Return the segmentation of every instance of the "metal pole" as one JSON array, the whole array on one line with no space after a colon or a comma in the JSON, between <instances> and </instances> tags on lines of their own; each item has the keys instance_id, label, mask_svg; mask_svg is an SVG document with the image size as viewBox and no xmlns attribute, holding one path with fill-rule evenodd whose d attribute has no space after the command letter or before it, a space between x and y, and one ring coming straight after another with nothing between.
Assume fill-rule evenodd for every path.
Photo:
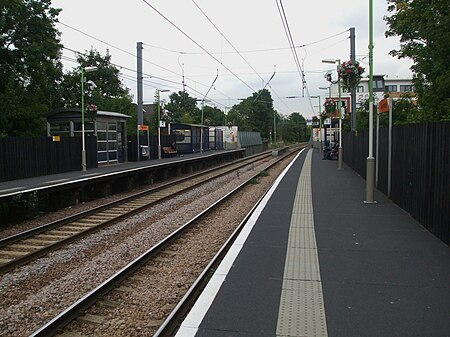
<instances>
[{"instance_id":1,"label":"metal pole","mask_svg":"<svg viewBox=\"0 0 450 337\"><path fill-rule=\"evenodd\" d=\"M143 48L142 46L142 42L137 42L137 118L138 122L137 135L137 143L138 155L137 160L140 161L140 142L139 135L140 137L139 125L143 125L143 82L142 84L143 79L142 52Z\"/></svg>"},{"instance_id":2,"label":"metal pole","mask_svg":"<svg viewBox=\"0 0 450 337\"><path fill-rule=\"evenodd\" d=\"M156 89L157 95L157 127L158 145L158 159L161 160L161 143L160 124L160 90L158 89Z\"/></svg>"},{"instance_id":3,"label":"metal pole","mask_svg":"<svg viewBox=\"0 0 450 337\"><path fill-rule=\"evenodd\" d=\"M351 91L351 128L352 132L355 132L356 130L356 88L352 88ZM353 27L351 28L350 29L350 57L353 63L356 61L356 48L355 43L356 39L355 32L355 28Z\"/></svg>"},{"instance_id":4,"label":"metal pole","mask_svg":"<svg viewBox=\"0 0 450 337\"><path fill-rule=\"evenodd\" d=\"M389 132L388 159L388 189L387 194L388 198L390 198L391 192L391 176L392 156L392 105L393 101L392 98L389 98Z\"/></svg>"},{"instance_id":5,"label":"metal pole","mask_svg":"<svg viewBox=\"0 0 450 337\"><path fill-rule=\"evenodd\" d=\"M203 126L204 110L204 100L202 101L201 118L201 122L200 139L200 153L202 153L203 147Z\"/></svg>"},{"instance_id":6,"label":"metal pole","mask_svg":"<svg viewBox=\"0 0 450 337\"><path fill-rule=\"evenodd\" d=\"M338 170L342 170L343 168L343 158L342 137L342 112L341 91L341 79L339 76L338 80L339 100L338 104L339 114L339 138L338 159ZM339 58L338 62L338 66L340 66L341 62Z\"/></svg>"},{"instance_id":7,"label":"metal pole","mask_svg":"<svg viewBox=\"0 0 450 337\"><path fill-rule=\"evenodd\" d=\"M375 187L378 188L379 168L379 135L380 121L380 117L379 110L377 114L376 125L376 151L375 174Z\"/></svg>"},{"instance_id":8,"label":"metal pole","mask_svg":"<svg viewBox=\"0 0 450 337\"><path fill-rule=\"evenodd\" d=\"M273 142L275 145L276 141L276 122L275 111L274 109L273 119L274 131L273 129L274 133L274 138Z\"/></svg>"},{"instance_id":9,"label":"metal pole","mask_svg":"<svg viewBox=\"0 0 450 337\"><path fill-rule=\"evenodd\" d=\"M85 132L84 111L84 69L85 68L81 67L81 90L82 94L81 101L81 109L82 129L82 170L86 172L87 167L86 166L86 159L85 138Z\"/></svg>"},{"instance_id":10,"label":"metal pole","mask_svg":"<svg viewBox=\"0 0 450 337\"><path fill-rule=\"evenodd\" d=\"M321 98L319 94L319 126L320 127L319 132L319 140L320 148L320 152L321 154L323 150L322 137L322 126L321 109Z\"/></svg>"},{"instance_id":11,"label":"metal pole","mask_svg":"<svg viewBox=\"0 0 450 337\"><path fill-rule=\"evenodd\" d=\"M373 89L373 0L369 0L369 71L369 122L369 144L367 161L366 170L366 198L365 203L374 203L374 175L375 159L373 156Z\"/></svg>"},{"instance_id":12,"label":"metal pole","mask_svg":"<svg viewBox=\"0 0 450 337\"><path fill-rule=\"evenodd\" d=\"M217 74L215 78L212 83L207 92L204 96L202 100L202 104L201 119L201 126L200 143L201 141L200 148L200 153L202 153L203 143L202 145L203 139L203 111L205 98L206 98L217 79L218 77L218 71L217 69Z\"/></svg>"}]
</instances>

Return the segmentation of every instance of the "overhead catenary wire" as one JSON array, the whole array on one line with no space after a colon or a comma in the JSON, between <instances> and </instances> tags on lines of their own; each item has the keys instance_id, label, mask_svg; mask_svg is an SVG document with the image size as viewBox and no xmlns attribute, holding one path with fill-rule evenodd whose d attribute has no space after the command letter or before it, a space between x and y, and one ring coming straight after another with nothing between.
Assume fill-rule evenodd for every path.
<instances>
[{"instance_id":1,"label":"overhead catenary wire","mask_svg":"<svg viewBox=\"0 0 450 337\"><path fill-rule=\"evenodd\" d=\"M147 76L150 78L157 79L171 83L176 84L181 84L179 82L170 80L156 76L145 73L141 73L144 75L142 76ZM131 72L136 73L137 71L128 67L123 66L112 62L110 62L110 64L121 69L124 69ZM67 47L62 48L78 54L86 56L87 54L83 53ZM203 96L203 93L200 92L194 88L188 85L185 86L188 87L193 91L197 93L198 95ZM208 98L208 99L220 105L225 106L224 104L220 103L209 97ZM227 96L226 96L226 97L230 98Z\"/></svg>"},{"instance_id":2,"label":"overhead catenary wire","mask_svg":"<svg viewBox=\"0 0 450 337\"><path fill-rule=\"evenodd\" d=\"M184 55L203 55L207 53L202 52L193 52L176 50L151 44L143 44L147 46L153 48L162 50L173 53ZM240 50L239 53L244 54L251 53L255 53L270 52L277 51L290 50L292 47L279 47L277 48L267 48L263 49L245 50ZM320 43L322 42L343 34L349 30L346 30L332 35L312 42L294 46L295 49L303 48L309 46ZM209 52L212 54L236 54L236 51L218 51L216 52Z\"/></svg>"},{"instance_id":3,"label":"overhead catenary wire","mask_svg":"<svg viewBox=\"0 0 450 337\"><path fill-rule=\"evenodd\" d=\"M293 56L294 62L298 70L302 83L302 93L304 89L304 75L299 60L298 55L295 48L294 49L294 44L292 36L284 9L284 7L281 0L276 0L277 7L280 15L284 30L290 46L291 52Z\"/></svg>"},{"instance_id":4,"label":"overhead catenary wire","mask_svg":"<svg viewBox=\"0 0 450 337\"><path fill-rule=\"evenodd\" d=\"M228 71L237 79L247 87L254 92L255 90L247 83L243 80L237 75L227 66L221 61L208 51L201 45L191 37L174 23L146 0L141 0L146 4L169 23L176 29L196 45L205 52L212 58L221 65Z\"/></svg>"},{"instance_id":5,"label":"overhead catenary wire","mask_svg":"<svg viewBox=\"0 0 450 337\"><path fill-rule=\"evenodd\" d=\"M195 0L191 0L198 9L218 32L234 50L240 57L264 83L264 79L255 69L233 44L222 32L217 26L209 17L203 9L197 4ZM274 77L276 72L274 71L273 75L270 78L266 83L263 89L262 90L265 88L273 78ZM275 95L279 98L280 98L277 92L271 87L270 87ZM290 111L292 111L288 105L283 101L283 102ZM258 98L261 93L262 91L258 94Z\"/></svg>"},{"instance_id":6,"label":"overhead catenary wire","mask_svg":"<svg viewBox=\"0 0 450 337\"><path fill-rule=\"evenodd\" d=\"M99 38L85 32L79 29L59 21L58 23L79 33L97 41L122 52L135 58L137 57L137 55L114 45ZM157 67L173 74L178 77L183 76L178 73L172 70L150 61L143 58L142 60L147 63L153 65ZM193 82L206 88L208 87L208 85L194 80L189 77L185 78ZM228 98L230 97L221 91L216 89L218 93ZM148 44L142 43L146 46ZM77 53L84 54L79 52ZM152 76L155 77L157 76Z\"/></svg>"},{"instance_id":7,"label":"overhead catenary wire","mask_svg":"<svg viewBox=\"0 0 450 337\"><path fill-rule=\"evenodd\" d=\"M305 75L299 60L298 55L294 47L294 43L291 32L282 0L276 0L277 7L281 18L286 35L288 39L295 62L299 71L300 76L302 80L302 94L303 98L305 89L308 93L307 97L313 114L314 110L311 100L305 79Z\"/></svg>"}]
</instances>

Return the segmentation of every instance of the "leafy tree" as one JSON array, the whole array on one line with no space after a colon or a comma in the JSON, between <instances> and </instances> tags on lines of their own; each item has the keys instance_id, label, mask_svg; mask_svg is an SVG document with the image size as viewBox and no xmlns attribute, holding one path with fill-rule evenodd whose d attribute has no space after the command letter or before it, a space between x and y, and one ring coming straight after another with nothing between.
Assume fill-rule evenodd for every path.
<instances>
[{"instance_id":1,"label":"leafy tree","mask_svg":"<svg viewBox=\"0 0 450 337\"><path fill-rule=\"evenodd\" d=\"M450 57L450 43L450 18L449 14L450 10L448 0L402 0L388 6L388 11L394 14L384 17L389 27L386 36L400 36L400 49L391 51L391 55L401 58L411 58L415 63L411 68L414 73L414 83L418 98L419 108L424 111L416 115L421 120L450 120Z\"/></svg>"},{"instance_id":2,"label":"leafy tree","mask_svg":"<svg viewBox=\"0 0 450 337\"><path fill-rule=\"evenodd\" d=\"M97 51L92 49L83 54L78 54L77 59L79 66L73 70L65 74L61 86L64 107L81 107L81 67L85 68L89 66L95 66L99 69L85 74L85 107L89 104L95 104L99 110L123 113L131 116L136 120L136 105L132 103L132 97L128 88L125 87L119 77L119 70L115 66L111 64L111 56L108 52L104 57ZM136 128L137 122L129 121L128 126L128 134L136 134ZM95 87L90 92L88 82L93 80Z\"/></svg>"},{"instance_id":3,"label":"leafy tree","mask_svg":"<svg viewBox=\"0 0 450 337\"><path fill-rule=\"evenodd\" d=\"M295 112L286 117L281 117L278 125L277 130L281 139L288 143L305 142L309 140L311 134L310 130L306 124L305 118L298 112Z\"/></svg>"},{"instance_id":4,"label":"leafy tree","mask_svg":"<svg viewBox=\"0 0 450 337\"><path fill-rule=\"evenodd\" d=\"M264 89L254 93L240 103L232 107L227 116L227 120L233 124L238 126L240 130L247 131L259 131L263 139L269 139L269 129L273 129L273 120L279 118L273 107L273 101L268 90Z\"/></svg>"},{"instance_id":5,"label":"leafy tree","mask_svg":"<svg viewBox=\"0 0 450 337\"><path fill-rule=\"evenodd\" d=\"M186 123L200 123L201 116L201 112L197 105L197 99L193 97L190 97L188 93L183 91L179 91L178 93L173 93L169 96L170 102L166 104L167 113L169 122Z\"/></svg>"},{"instance_id":6,"label":"leafy tree","mask_svg":"<svg viewBox=\"0 0 450 337\"><path fill-rule=\"evenodd\" d=\"M210 126L219 126L224 125L224 112L218 108L216 107L204 106L203 112L204 116L204 124Z\"/></svg>"},{"instance_id":7,"label":"leafy tree","mask_svg":"<svg viewBox=\"0 0 450 337\"><path fill-rule=\"evenodd\" d=\"M80 65L75 69L64 75L64 79L62 84L63 100L65 107L81 106L81 67L85 68L91 66L95 66L99 69L85 74L85 91L88 91L88 82L93 81L95 86L91 94L85 95L85 102L96 104L99 110L104 110L125 113L129 114L134 107L131 105L132 99L128 88L125 87L119 77L120 70L111 64L111 56L108 52L104 57L97 51L93 49L83 54L78 54L77 60Z\"/></svg>"},{"instance_id":8,"label":"leafy tree","mask_svg":"<svg viewBox=\"0 0 450 337\"><path fill-rule=\"evenodd\" d=\"M426 117L422 113L423 111L418 108L412 97L406 94L398 99L393 100L392 107L392 111L393 125L397 125L413 123L421 121L427 121ZM357 109L357 123L356 130L367 130L369 122L369 101L365 100L360 108ZM389 113L380 114L380 127L388 127L389 123ZM347 115L343 122L343 130L347 132L351 131L351 124L350 115ZM373 123L374 127L376 127L377 110L377 105L374 106Z\"/></svg>"},{"instance_id":9,"label":"leafy tree","mask_svg":"<svg viewBox=\"0 0 450 337\"><path fill-rule=\"evenodd\" d=\"M58 106L60 101L59 86L62 75L62 66L60 62L61 46L59 37L60 33L55 27L60 10L51 7L51 0L32 1L28 0L2 0L0 8L0 136L37 135L45 134L45 122L43 115Z\"/></svg>"}]
</instances>

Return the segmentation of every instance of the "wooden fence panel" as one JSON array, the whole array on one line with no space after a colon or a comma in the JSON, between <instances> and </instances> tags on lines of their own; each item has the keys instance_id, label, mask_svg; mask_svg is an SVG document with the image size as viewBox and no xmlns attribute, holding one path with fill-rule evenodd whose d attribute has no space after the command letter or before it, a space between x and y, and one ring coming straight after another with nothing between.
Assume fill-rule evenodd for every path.
<instances>
[{"instance_id":1,"label":"wooden fence panel","mask_svg":"<svg viewBox=\"0 0 450 337\"><path fill-rule=\"evenodd\" d=\"M53 142L51 137L8 137L6 138L0 138L0 181L6 181L60 173L71 171L81 170L81 138L77 137L64 137L58 142ZM97 146L96 137L86 137L87 167L92 168L97 167Z\"/></svg>"}]
</instances>

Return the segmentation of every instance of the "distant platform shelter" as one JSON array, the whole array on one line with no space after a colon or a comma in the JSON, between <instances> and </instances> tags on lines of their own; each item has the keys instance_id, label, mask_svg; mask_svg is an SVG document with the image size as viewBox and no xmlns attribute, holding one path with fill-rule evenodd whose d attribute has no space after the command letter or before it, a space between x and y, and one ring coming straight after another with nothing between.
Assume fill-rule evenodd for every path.
<instances>
[{"instance_id":1,"label":"distant platform shelter","mask_svg":"<svg viewBox=\"0 0 450 337\"><path fill-rule=\"evenodd\" d=\"M170 123L170 134L176 134L176 144L178 152L183 153L193 153L200 152L200 147L201 139L203 143L202 151L210 151L209 136L209 128L210 127L192 124L174 123ZM203 133L203 137L201 134L201 129Z\"/></svg>"},{"instance_id":2,"label":"distant platform shelter","mask_svg":"<svg viewBox=\"0 0 450 337\"><path fill-rule=\"evenodd\" d=\"M85 138L96 136L96 141L97 161L99 166L119 163L127 161L127 126L126 128L127 121L130 116L116 112L102 111L97 111L96 115L88 113L84 116ZM80 108L70 108L56 111L47 116L47 136L73 137L82 137L82 116Z\"/></svg>"}]
</instances>

